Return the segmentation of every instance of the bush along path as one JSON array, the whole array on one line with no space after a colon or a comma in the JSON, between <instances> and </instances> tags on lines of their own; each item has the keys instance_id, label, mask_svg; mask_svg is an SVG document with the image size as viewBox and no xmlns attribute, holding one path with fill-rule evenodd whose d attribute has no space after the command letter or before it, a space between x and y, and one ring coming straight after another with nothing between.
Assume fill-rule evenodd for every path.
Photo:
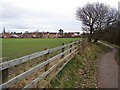
<instances>
[{"instance_id":1,"label":"bush along path","mask_svg":"<svg viewBox=\"0 0 120 90\"><path fill-rule=\"evenodd\" d=\"M47 87L52 88L96 88L97 86L97 58L99 56L103 53L107 52L109 49L109 48L101 44L89 44L89 46L83 51L79 54L78 54L71 60L70 61L63 69L51 82Z\"/></svg>"},{"instance_id":2,"label":"bush along path","mask_svg":"<svg viewBox=\"0 0 120 90\"><path fill-rule=\"evenodd\" d=\"M118 50L115 48L111 47L112 50L109 52L103 55L98 59L98 64L97 62L98 68L98 76L97 74L98 82L98 87L101 88L118 88L118 64L115 59L115 55L117 54ZM108 44L107 46L109 46Z\"/></svg>"}]
</instances>

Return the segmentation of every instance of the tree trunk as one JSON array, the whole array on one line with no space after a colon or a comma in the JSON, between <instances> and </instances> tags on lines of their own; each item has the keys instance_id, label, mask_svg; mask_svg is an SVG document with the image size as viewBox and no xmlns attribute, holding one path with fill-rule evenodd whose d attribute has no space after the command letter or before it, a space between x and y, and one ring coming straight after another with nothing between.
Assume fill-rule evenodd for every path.
<instances>
[{"instance_id":1,"label":"tree trunk","mask_svg":"<svg viewBox=\"0 0 120 90\"><path fill-rule=\"evenodd\" d=\"M91 28L90 27L90 32L88 41L91 42L92 38L92 33L93 29Z\"/></svg>"}]
</instances>

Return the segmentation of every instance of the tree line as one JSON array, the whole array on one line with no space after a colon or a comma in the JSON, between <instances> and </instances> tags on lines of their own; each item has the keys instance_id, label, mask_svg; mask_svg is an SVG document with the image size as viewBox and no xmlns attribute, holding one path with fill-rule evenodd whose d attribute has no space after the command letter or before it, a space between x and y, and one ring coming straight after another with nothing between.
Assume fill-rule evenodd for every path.
<instances>
[{"instance_id":1,"label":"tree line","mask_svg":"<svg viewBox=\"0 0 120 90\"><path fill-rule=\"evenodd\" d=\"M98 3L99 2L95 3L91 3L93 4L88 3L83 7L77 9L76 14L77 19L81 21L82 21L82 26L83 24L82 28L84 32L85 31L89 33L88 36L88 40L90 43L93 38L95 43L96 42L98 41L96 40L104 40L109 42L112 43L119 45L120 45L120 34L119 36L120 32L120 11L119 11L116 9L112 7L111 7L108 5L102 3Z\"/></svg>"}]
</instances>

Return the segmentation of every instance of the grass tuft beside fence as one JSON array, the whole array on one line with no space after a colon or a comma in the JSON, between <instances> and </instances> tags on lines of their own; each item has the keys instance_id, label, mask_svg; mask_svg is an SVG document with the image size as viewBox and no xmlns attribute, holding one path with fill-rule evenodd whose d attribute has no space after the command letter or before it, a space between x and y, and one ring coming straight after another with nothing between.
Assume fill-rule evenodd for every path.
<instances>
[{"instance_id":1,"label":"grass tuft beside fence","mask_svg":"<svg viewBox=\"0 0 120 90\"><path fill-rule=\"evenodd\" d=\"M77 88L96 88L97 86L97 58L103 53L108 52L106 51L110 50L109 48L101 44L90 44L89 42L89 46L86 47L84 51L80 53L75 55L75 57L71 59L68 63L57 76L53 79L52 79L50 83L47 87L48 88L74 88L72 87Z\"/></svg>"}]
</instances>

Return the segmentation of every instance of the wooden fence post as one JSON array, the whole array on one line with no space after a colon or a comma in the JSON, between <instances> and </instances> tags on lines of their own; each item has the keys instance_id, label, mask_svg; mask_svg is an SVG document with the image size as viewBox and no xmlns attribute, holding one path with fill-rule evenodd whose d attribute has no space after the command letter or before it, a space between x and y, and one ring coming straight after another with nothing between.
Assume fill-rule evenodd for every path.
<instances>
[{"instance_id":1,"label":"wooden fence post","mask_svg":"<svg viewBox=\"0 0 120 90\"><path fill-rule=\"evenodd\" d=\"M0 71L0 76L1 80L0 78L0 84L4 83L8 81L8 68L5 69ZM1 60L0 58L0 63L4 62L3 61L3 57Z\"/></svg>"},{"instance_id":2,"label":"wooden fence post","mask_svg":"<svg viewBox=\"0 0 120 90\"><path fill-rule=\"evenodd\" d=\"M8 82L8 68L7 68L3 70L2 71L2 83L6 82L7 80Z\"/></svg>"},{"instance_id":3,"label":"wooden fence post","mask_svg":"<svg viewBox=\"0 0 120 90\"><path fill-rule=\"evenodd\" d=\"M82 50L84 53L84 46L85 40L83 38L82 45Z\"/></svg>"},{"instance_id":4,"label":"wooden fence post","mask_svg":"<svg viewBox=\"0 0 120 90\"><path fill-rule=\"evenodd\" d=\"M72 48L72 44L71 43L70 48ZM70 54L71 52L73 50L70 50ZM72 42L73 41L69 42L72 43Z\"/></svg>"},{"instance_id":5,"label":"wooden fence post","mask_svg":"<svg viewBox=\"0 0 120 90\"><path fill-rule=\"evenodd\" d=\"M78 42L78 54L80 54L80 39Z\"/></svg>"},{"instance_id":6,"label":"wooden fence post","mask_svg":"<svg viewBox=\"0 0 120 90\"><path fill-rule=\"evenodd\" d=\"M63 46L62 50L63 53L65 49ZM65 57L64 56L64 54L63 54L61 58ZM62 47L63 45L64 47L64 43L62 43Z\"/></svg>"},{"instance_id":7,"label":"wooden fence post","mask_svg":"<svg viewBox=\"0 0 120 90\"><path fill-rule=\"evenodd\" d=\"M49 51L48 53L44 55L44 61L46 61L48 59ZM46 72L49 68L50 64L49 62L46 66L45 64L45 70ZM47 50L47 48L43 49L46 50Z\"/></svg>"},{"instance_id":8,"label":"wooden fence post","mask_svg":"<svg viewBox=\"0 0 120 90\"><path fill-rule=\"evenodd\" d=\"M76 46L77 43L75 41L74 45ZM75 48L76 50L76 47Z\"/></svg>"}]
</instances>

